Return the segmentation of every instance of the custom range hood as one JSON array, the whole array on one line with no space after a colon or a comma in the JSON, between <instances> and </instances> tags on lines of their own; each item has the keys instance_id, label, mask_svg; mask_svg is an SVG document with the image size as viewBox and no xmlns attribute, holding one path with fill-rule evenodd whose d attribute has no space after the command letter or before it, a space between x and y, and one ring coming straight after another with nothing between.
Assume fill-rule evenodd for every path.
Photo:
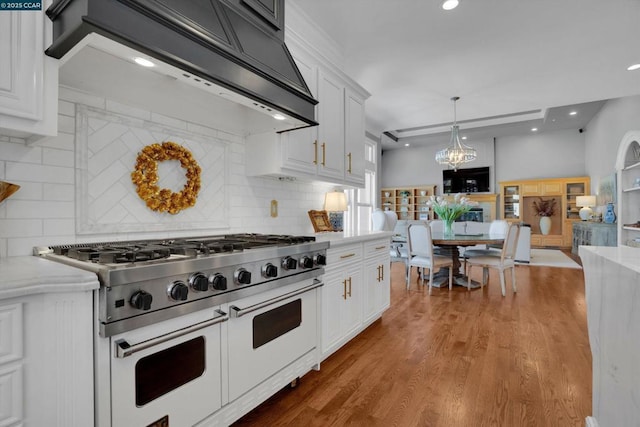
<instances>
[{"instance_id":1,"label":"custom range hood","mask_svg":"<svg viewBox=\"0 0 640 427\"><path fill-rule=\"evenodd\" d=\"M315 101L284 42L284 0L58 0L46 11L53 24L53 44L46 50L46 54L61 60L61 84L68 84L63 81L67 62L75 64L68 80L78 84L81 89L93 77L95 85L105 85L113 71L104 71L104 55L126 61L131 67L133 56L148 58L159 65L152 70L156 73L226 99L268 115L279 114L285 118L276 130L280 131L315 125ZM88 46L94 52L85 57L79 54ZM133 75L131 68L120 69L122 76ZM137 78L140 86L156 77ZM85 76L74 74L76 68L85 68ZM165 85L158 86L170 90L168 79ZM129 83L126 78L119 81L125 86Z\"/></svg>"}]
</instances>

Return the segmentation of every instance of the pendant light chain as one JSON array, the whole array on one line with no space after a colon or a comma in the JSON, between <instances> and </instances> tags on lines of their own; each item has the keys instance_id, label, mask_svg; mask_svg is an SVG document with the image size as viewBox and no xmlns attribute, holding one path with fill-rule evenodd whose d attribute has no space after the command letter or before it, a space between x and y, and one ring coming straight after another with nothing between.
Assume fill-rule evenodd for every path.
<instances>
[{"instance_id":1,"label":"pendant light chain","mask_svg":"<svg viewBox=\"0 0 640 427\"><path fill-rule=\"evenodd\" d=\"M444 149L437 152L435 159L437 163L447 165L456 171L459 165L475 160L477 156L476 150L461 143L458 134L459 128L457 124L457 114L456 103L460 98L456 96L451 98L454 105L454 121L452 126L452 130L450 143L450 147Z\"/></svg>"}]
</instances>

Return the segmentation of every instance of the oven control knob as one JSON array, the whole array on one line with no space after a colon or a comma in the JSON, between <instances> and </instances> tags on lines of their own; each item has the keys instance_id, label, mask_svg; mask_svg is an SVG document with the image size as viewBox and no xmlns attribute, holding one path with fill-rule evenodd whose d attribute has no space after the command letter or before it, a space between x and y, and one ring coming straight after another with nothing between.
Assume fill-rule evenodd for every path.
<instances>
[{"instance_id":1,"label":"oven control knob","mask_svg":"<svg viewBox=\"0 0 640 427\"><path fill-rule=\"evenodd\" d=\"M151 307L152 299L152 295L144 291L141 290L136 292L131 296L130 301L131 305L138 309L143 310L149 310Z\"/></svg>"},{"instance_id":2,"label":"oven control knob","mask_svg":"<svg viewBox=\"0 0 640 427\"><path fill-rule=\"evenodd\" d=\"M277 267L270 263L268 263L262 267L262 275L266 278L273 278L277 277L278 271Z\"/></svg>"},{"instance_id":3,"label":"oven control knob","mask_svg":"<svg viewBox=\"0 0 640 427\"><path fill-rule=\"evenodd\" d=\"M314 261L316 265L326 265L326 256L322 254L318 254L314 256Z\"/></svg>"},{"instance_id":4,"label":"oven control knob","mask_svg":"<svg viewBox=\"0 0 640 427\"><path fill-rule=\"evenodd\" d=\"M300 263L303 268L312 268L314 264L313 259L307 256L303 256L300 260Z\"/></svg>"},{"instance_id":5,"label":"oven control knob","mask_svg":"<svg viewBox=\"0 0 640 427\"><path fill-rule=\"evenodd\" d=\"M241 269L236 270L234 274L234 277L237 283L242 284L250 284L251 282L251 272L250 272L243 268L239 268Z\"/></svg>"},{"instance_id":6,"label":"oven control knob","mask_svg":"<svg viewBox=\"0 0 640 427\"><path fill-rule=\"evenodd\" d=\"M175 301L183 301L187 300L188 292L188 286L184 282L180 281L174 281L169 290L169 297Z\"/></svg>"},{"instance_id":7,"label":"oven control knob","mask_svg":"<svg viewBox=\"0 0 640 427\"><path fill-rule=\"evenodd\" d=\"M209 286L208 278L202 273L198 272L191 275L189 279L189 283L192 288L197 291L207 291Z\"/></svg>"},{"instance_id":8,"label":"oven control knob","mask_svg":"<svg viewBox=\"0 0 640 427\"><path fill-rule=\"evenodd\" d=\"M226 277L219 273L217 273L211 276L210 275L209 281L214 290L226 290L227 288L227 281Z\"/></svg>"},{"instance_id":9,"label":"oven control knob","mask_svg":"<svg viewBox=\"0 0 640 427\"><path fill-rule=\"evenodd\" d=\"M297 268L297 261L293 258L288 256L282 259L282 267L286 270L293 270Z\"/></svg>"}]
</instances>

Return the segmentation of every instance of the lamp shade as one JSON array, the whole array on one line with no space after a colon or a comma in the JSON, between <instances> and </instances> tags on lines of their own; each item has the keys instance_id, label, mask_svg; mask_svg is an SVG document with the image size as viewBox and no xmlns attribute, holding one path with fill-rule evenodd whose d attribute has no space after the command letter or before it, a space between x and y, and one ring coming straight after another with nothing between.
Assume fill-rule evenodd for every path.
<instances>
[{"instance_id":1,"label":"lamp shade","mask_svg":"<svg viewBox=\"0 0 640 427\"><path fill-rule=\"evenodd\" d=\"M593 213L591 206L596 206L596 196L588 195L590 196L576 196L576 207L582 207L579 212L579 215L582 220L585 221L589 219Z\"/></svg>"},{"instance_id":2,"label":"lamp shade","mask_svg":"<svg viewBox=\"0 0 640 427\"><path fill-rule=\"evenodd\" d=\"M346 193L339 191L327 192L325 196L324 206L324 210L328 212L343 212L347 210L347 204Z\"/></svg>"},{"instance_id":3,"label":"lamp shade","mask_svg":"<svg viewBox=\"0 0 640 427\"><path fill-rule=\"evenodd\" d=\"M588 196L577 196L576 199L576 206L579 207L591 207L596 205L596 196L590 196L592 195Z\"/></svg>"}]
</instances>

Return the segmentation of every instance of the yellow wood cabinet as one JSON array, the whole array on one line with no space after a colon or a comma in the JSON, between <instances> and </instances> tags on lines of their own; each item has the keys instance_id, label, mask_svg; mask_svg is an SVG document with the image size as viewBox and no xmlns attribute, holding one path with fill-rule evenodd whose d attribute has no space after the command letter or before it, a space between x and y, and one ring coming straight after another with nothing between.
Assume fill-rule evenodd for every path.
<instances>
[{"instance_id":1,"label":"yellow wood cabinet","mask_svg":"<svg viewBox=\"0 0 640 427\"><path fill-rule=\"evenodd\" d=\"M381 188L381 209L394 211L398 214L398 219L411 220L428 220L433 219L433 215L432 211L426 204L430 197L436 193L436 185L422 185L424 186L393 188Z\"/></svg>"},{"instance_id":2,"label":"yellow wood cabinet","mask_svg":"<svg viewBox=\"0 0 640 427\"><path fill-rule=\"evenodd\" d=\"M570 177L562 178L512 181L500 182L500 218L516 222L523 222L531 225L531 242L532 246L570 247L572 243L572 225L574 221L580 220L579 215L580 207L576 206L576 197L590 194L590 177ZM538 204L545 201L555 203L553 215L549 217L551 221L551 226L548 234L543 234L540 225L540 219L534 206L534 202Z\"/></svg>"}]
</instances>

